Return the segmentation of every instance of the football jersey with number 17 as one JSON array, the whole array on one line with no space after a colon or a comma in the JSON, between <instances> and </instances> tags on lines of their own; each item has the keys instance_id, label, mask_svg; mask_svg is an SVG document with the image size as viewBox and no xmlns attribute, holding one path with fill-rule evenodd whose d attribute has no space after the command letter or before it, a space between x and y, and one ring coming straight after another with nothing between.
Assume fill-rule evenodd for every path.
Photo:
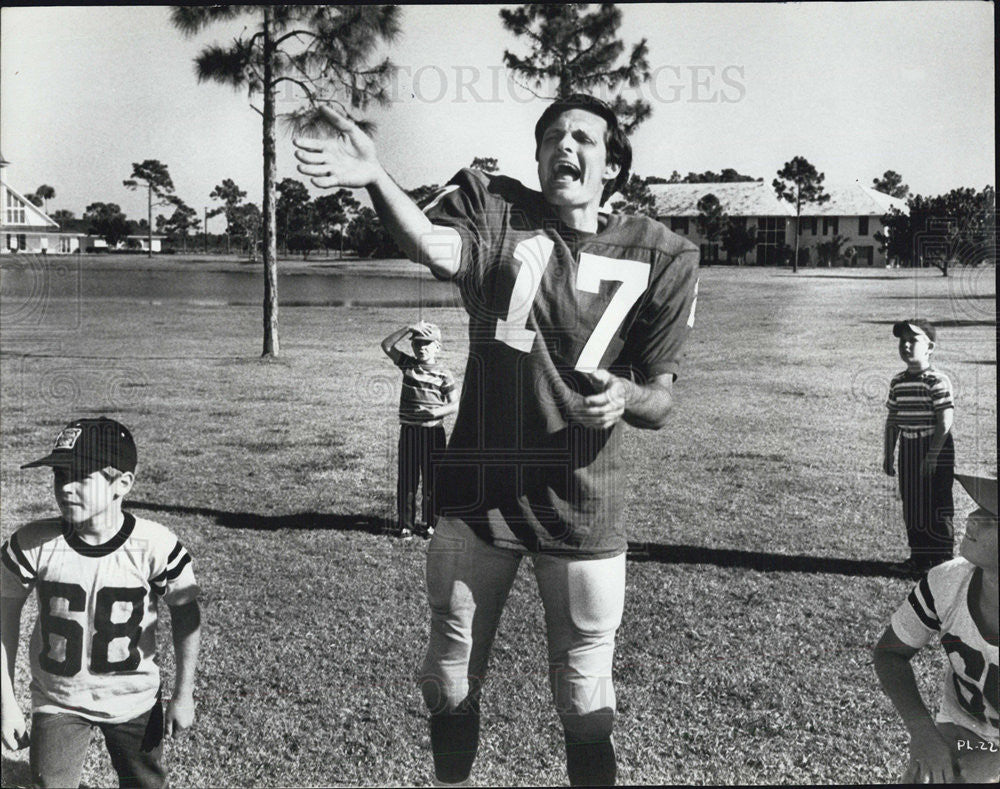
<instances>
[{"instance_id":1,"label":"football jersey with number 17","mask_svg":"<svg viewBox=\"0 0 1000 789\"><path fill-rule=\"evenodd\" d=\"M463 168L424 210L434 225L456 229L462 240L460 265L455 280L469 316L469 353L458 416L447 449L436 463L435 488L439 514L464 520L479 536L499 546L596 558L617 555L627 547L620 521L619 429L599 430L568 423L564 415L569 399L594 393L586 373L602 368L641 383L664 374L677 375L682 347L694 321L697 286L698 249L650 218L602 213L597 233L579 232L565 225L540 194L509 178Z\"/></svg>"}]
</instances>

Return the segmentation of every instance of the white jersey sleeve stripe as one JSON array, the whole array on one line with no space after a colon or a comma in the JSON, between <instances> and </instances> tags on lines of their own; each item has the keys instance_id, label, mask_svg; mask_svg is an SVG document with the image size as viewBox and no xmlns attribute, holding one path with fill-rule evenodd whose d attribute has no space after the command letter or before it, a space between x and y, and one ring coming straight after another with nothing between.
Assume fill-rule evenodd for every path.
<instances>
[{"instance_id":1,"label":"white jersey sleeve stripe","mask_svg":"<svg viewBox=\"0 0 1000 789\"><path fill-rule=\"evenodd\" d=\"M171 568L166 571L166 580L171 581L176 579L191 561L191 556L185 550L179 561Z\"/></svg>"},{"instance_id":2,"label":"white jersey sleeve stripe","mask_svg":"<svg viewBox=\"0 0 1000 789\"><path fill-rule=\"evenodd\" d=\"M908 597L908 601L914 612L923 624L931 630L940 630L940 621L936 611L933 597L926 577L924 577L913 589Z\"/></svg>"},{"instance_id":3,"label":"white jersey sleeve stripe","mask_svg":"<svg viewBox=\"0 0 1000 789\"><path fill-rule=\"evenodd\" d=\"M0 547L3 564L26 586L34 583L37 575L35 569L19 546L16 533Z\"/></svg>"}]
</instances>

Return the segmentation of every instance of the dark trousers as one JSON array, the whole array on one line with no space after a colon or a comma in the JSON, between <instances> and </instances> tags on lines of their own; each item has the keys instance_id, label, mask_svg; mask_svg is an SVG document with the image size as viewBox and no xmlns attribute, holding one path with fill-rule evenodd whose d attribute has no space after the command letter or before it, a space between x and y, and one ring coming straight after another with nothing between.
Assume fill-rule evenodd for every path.
<instances>
[{"instance_id":1,"label":"dark trousers","mask_svg":"<svg viewBox=\"0 0 1000 789\"><path fill-rule=\"evenodd\" d=\"M936 564L954 558L953 520L954 510L952 489L954 474L955 454L952 436L948 435L942 448L933 475L927 476L921 475L921 466L931 444L931 437L900 438L898 472L903 511L911 557L921 564Z\"/></svg>"},{"instance_id":2,"label":"dark trousers","mask_svg":"<svg viewBox=\"0 0 1000 789\"><path fill-rule=\"evenodd\" d=\"M167 774L162 762L162 745L164 722L162 704L158 701L149 711L130 721L115 724L94 722L70 713L34 713L31 718L31 739L29 757L33 787L78 787L93 728L98 728L102 731L110 758L119 778L119 786L161 789L167 786Z\"/></svg>"},{"instance_id":3,"label":"dark trousers","mask_svg":"<svg viewBox=\"0 0 1000 789\"><path fill-rule=\"evenodd\" d=\"M427 427L403 424L400 428L398 447L397 511L399 528L406 528L411 530L415 528L416 495L419 481L423 480L421 506L424 523L433 528L435 522L434 505L432 500L433 484L433 473L432 454L441 452L445 446L445 431L443 426Z\"/></svg>"}]
</instances>

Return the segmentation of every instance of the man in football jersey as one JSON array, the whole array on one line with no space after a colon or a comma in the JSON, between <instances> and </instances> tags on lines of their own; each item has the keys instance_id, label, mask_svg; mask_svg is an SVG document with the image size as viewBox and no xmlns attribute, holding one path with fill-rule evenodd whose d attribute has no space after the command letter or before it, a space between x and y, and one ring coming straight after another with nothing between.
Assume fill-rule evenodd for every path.
<instances>
[{"instance_id":1,"label":"man in football jersey","mask_svg":"<svg viewBox=\"0 0 1000 789\"><path fill-rule=\"evenodd\" d=\"M458 286L469 317L470 350L456 423L447 447L435 463L438 526L427 555L427 584L432 633L421 673L421 689L428 708L437 782L450 785L468 780L478 745L480 693L497 624L522 557L530 555L545 610L551 688L564 730L571 784L614 784L617 763L611 738L616 703L611 674L614 642L624 606L626 535L621 520L620 422L655 430L666 424L682 345L694 321L698 254L696 247L650 219L602 213L599 208L628 178L632 147L607 104L581 94L550 103L536 124L534 143L541 194L512 179L464 169L421 212L382 168L371 139L352 122L331 111L324 111L336 134L330 139L296 139L299 170L320 187L365 187L380 217L407 256Z\"/></svg>"},{"instance_id":2,"label":"man in football jersey","mask_svg":"<svg viewBox=\"0 0 1000 789\"><path fill-rule=\"evenodd\" d=\"M910 736L909 760L902 783L993 782L1000 780L1000 721L998 692L998 489L997 480L958 474L957 478L979 507L968 517L966 533L960 547L960 557L933 567L895 611L874 652L874 667L882 687L902 718ZM919 692L910 660L922 648L938 637L948 659L940 707L936 719L932 718Z\"/></svg>"},{"instance_id":3,"label":"man in football jersey","mask_svg":"<svg viewBox=\"0 0 1000 789\"><path fill-rule=\"evenodd\" d=\"M194 721L193 687L200 636L199 592L188 552L166 527L123 511L122 502L134 483L137 453L130 431L116 421L103 418L75 420L60 432L51 453L22 467L52 466L55 497L61 516L22 525L0 548L2 719L2 741L8 749L23 747L30 738L29 758L33 785L41 787L78 787L92 729L100 728L121 786L162 787L168 784L162 757L162 735L177 735ZM30 735L14 694L13 680L22 606L32 590L37 592L39 613L30 643L32 709ZM173 693L164 715L160 697L160 677L156 659L157 604L161 601L170 607L176 667Z\"/></svg>"}]
</instances>

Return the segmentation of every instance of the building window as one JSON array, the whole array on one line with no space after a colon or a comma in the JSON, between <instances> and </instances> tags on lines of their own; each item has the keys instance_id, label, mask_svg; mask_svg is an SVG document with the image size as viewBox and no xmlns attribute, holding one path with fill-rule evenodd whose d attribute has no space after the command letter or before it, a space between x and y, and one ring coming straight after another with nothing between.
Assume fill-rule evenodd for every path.
<instances>
[{"instance_id":1,"label":"building window","mask_svg":"<svg viewBox=\"0 0 1000 789\"><path fill-rule=\"evenodd\" d=\"M671 217L671 230L676 233L687 234L689 231L688 218L684 217Z\"/></svg>"},{"instance_id":2,"label":"building window","mask_svg":"<svg viewBox=\"0 0 1000 789\"><path fill-rule=\"evenodd\" d=\"M59 252L63 254L69 254L72 250L71 238L66 236L59 236Z\"/></svg>"},{"instance_id":3,"label":"building window","mask_svg":"<svg viewBox=\"0 0 1000 789\"><path fill-rule=\"evenodd\" d=\"M5 223L13 225L22 224L26 224L26 212L24 204L9 191L6 191L6 212Z\"/></svg>"},{"instance_id":4,"label":"building window","mask_svg":"<svg viewBox=\"0 0 1000 789\"><path fill-rule=\"evenodd\" d=\"M839 234L839 217L823 217L823 236L830 234L831 230L833 235Z\"/></svg>"},{"instance_id":5,"label":"building window","mask_svg":"<svg viewBox=\"0 0 1000 789\"><path fill-rule=\"evenodd\" d=\"M868 235L869 231L869 217L865 216L861 216L859 219L859 235L864 236Z\"/></svg>"},{"instance_id":6,"label":"building window","mask_svg":"<svg viewBox=\"0 0 1000 789\"><path fill-rule=\"evenodd\" d=\"M717 244L704 243L700 245L700 262L703 264L707 264L718 263L719 259L719 253L720 245Z\"/></svg>"},{"instance_id":7,"label":"building window","mask_svg":"<svg viewBox=\"0 0 1000 789\"><path fill-rule=\"evenodd\" d=\"M782 265L785 245L786 223L785 217L761 217L757 226L757 265Z\"/></svg>"},{"instance_id":8,"label":"building window","mask_svg":"<svg viewBox=\"0 0 1000 789\"><path fill-rule=\"evenodd\" d=\"M818 235L818 217L810 217L811 231L811 235L815 236Z\"/></svg>"}]
</instances>

